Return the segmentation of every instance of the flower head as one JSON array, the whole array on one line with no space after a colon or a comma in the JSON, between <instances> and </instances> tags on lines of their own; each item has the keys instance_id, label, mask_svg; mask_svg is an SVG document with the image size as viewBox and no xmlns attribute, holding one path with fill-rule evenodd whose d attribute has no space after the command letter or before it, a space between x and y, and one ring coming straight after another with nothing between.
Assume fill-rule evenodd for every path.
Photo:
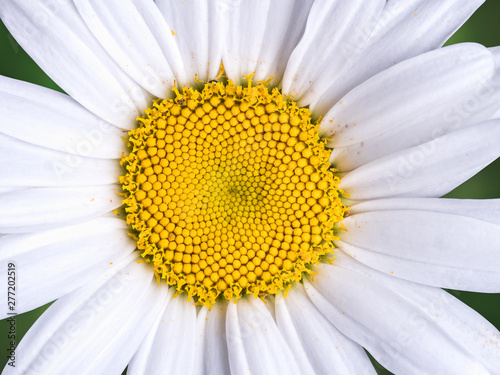
<instances>
[{"instance_id":1,"label":"flower head","mask_svg":"<svg viewBox=\"0 0 500 375\"><path fill-rule=\"evenodd\" d=\"M68 95L0 76L1 113L0 246L8 274L18 275L11 313L24 312L55 300L12 353L3 373L120 374L128 365L128 374L278 374L376 373L365 351L393 373L500 374L500 332L484 318L440 288L485 292L500 292L500 200L475 201L440 198L499 157L500 119L499 49L467 44L439 48L449 35L480 5L481 1L352 1L124 0L2 0L0 16L18 42Z\"/></svg>"}]
</instances>

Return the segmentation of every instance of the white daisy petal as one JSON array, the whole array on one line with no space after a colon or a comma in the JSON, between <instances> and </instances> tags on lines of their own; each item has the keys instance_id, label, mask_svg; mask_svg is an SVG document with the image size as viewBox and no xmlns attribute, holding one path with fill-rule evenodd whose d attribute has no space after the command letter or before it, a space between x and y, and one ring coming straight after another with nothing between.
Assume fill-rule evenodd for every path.
<instances>
[{"instance_id":1,"label":"white daisy petal","mask_svg":"<svg viewBox=\"0 0 500 375\"><path fill-rule=\"evenodd\" d=\"M485 0L445 0L441 1L425 0L408 1L404 0L392 0L387 2L376 26L371 34L366 30L358 29L356 42L345 47L356 51L353 57L343 68L334 81L327 82L329 86L311 107L315 113L324 114L349 91L376 74L402 61L435 49L441 47L444 43L468 18Z\"/></svg>"},{"instance_id":2,"label":"white daisy petal","mask_svg":"<svg viewBox=\"0 0 500 375\"><path fill-rule=\"evenodd\" d=\"M493 54L495 61L496 66L498 72L500 69L500 47L492 47L487 49ZM495 88L498 88L500 85L500 78L498 74L496 74L495 79L493 83ZM497 108L497 109L493 117L496 118L500 118L500 109ZM477 107L477 100L476 100L473 105Z\"/></svg>"},{"instance_id":3,"label":"white daisy petal","mask_svg":"<svg viewBox=\"0 0 500 375\"><path fill-rule=\"evenodd\" d=\"M153 272L142 264L133 261L115 275L104 275L95 283L59 299L36 321L16 350L19 360L19 365L12 369L7 366L3 374L34 373L67 374L78 373L93 374L117 374L121 373L143 340L158 314L165 298L166 288L158 287L152 277Z\"/></svg>"},{"instance_id":4,"label":"white daisy petal","mask_svg":"<svg viewBox=\"0 0 500 375\"><path fill-rule=\"evenodd\" d=\"M500 199L449 199L427 198L400 198L398 199L383 199L366 201L353 203L349 208L349 213L352 215L360 213L376 211L401 210L411 210L446 213L460 216L473 218L498 225L500 225Z\"/></svg>"},{"instance_id":5,"label":"white daisy petal","mask_svg":"<svg viewBox=\"0 0 500 375\"><path fill-rule=\"evenodd\" d=\"M317 363L315 363L316 367L313 367L307 354L305 344L301 337L300 337L296 327L295 327L293 319L284 298L282 295L276 295L275 302L275 307L276 323L280 332L293 354L297 362L299 369L302 374L312 374L319 373ZM302 288L300 284L293 288ZM288 299L289 293L286 298Z\"/></svg>"},{"instance_id":6,"label":"white daisy petal","mask_svg":"<svg viewBox=\"0 0 500 375\"><path fill-rule=\"evenodd\" d=\"M343 147L372 138L404 126L409 128L426 120L443 121L444 112L450 109L455 102L464 100L482 85L486 86L493 77L495 66L493 54L481 45L469 43L451 46L427 53L405 61L369 79L343 97L326 115L321 123L321 130L324 135L332 139L328 145L335 147ZM425 110L432 113L421 113Z\"/></svg>"},{"instance_id":7,"label":"white daisy petal","mask_svg":"<svg viewBox=\"0 0 500 375\"><path fill-rule=\"evenodd\" d=\"M74 5L70 2L55 2L48 0L28 0L24 1L6 0L0 3L0 17L16 40L45 72L66 92L86 108L108 122L123 128L130 129L135 126L137 117L143 109L148 107L150 96L120 69L92 35L80 17Z\"/></svg>"},{"instance_id":8,"label":"white daisy petal","mask_svg":"<svg viewBox=\"0 0 500 375\"><path fill-rule=\"evenodd\" d=\"M226 315L228 303L226 300L218 302L207 312L205 321L203 347L203 365L200 374L204 374L231 375L231 371L229 365L229 361L227 341L226 330ZM202 311L207 308L203 307Z\"/></svg>"},{"instance_id":9,"label":"white daisy petal","mask_svg":"<svg viewBox=\"0 0 500 375\"><path fill-rule=\"evenodd\" d=\"M289 291L286 298L276 296L276 317L278 326L290 346L300 347L306 354L314 370L301 369L303 374L372 374L376 373L368 357L361 346L353 342L337 330L318 310L309 299L302 284L298 284ZM285 330L281 325L288 318L293 326ZM293 351L297 358L301 360L299 352Z\"/></svg>"},{"instance_id":10,"label":"white daisy petal","mask_svg":"<svg viewBox=\"0 0 500 375\"><path fill-rule=\"evenodd\" d=\"M493 53L495 57L495 61L497 65L500 65L500 46L496 46L498 47L491 47L487 49L489 50Z\"/></svg>"},{"instance_id":11,"label":"white daisy petal","mask_svg":"<svg viewBox=\"0 0 500 375\"><path fill-rule=\"evenodd\" d=\"M101 216L122 205L122 199L118 194L120 189L116 185L64 188L33 188L1 194L0 199L0 233L23 233L49 229L78 223Z\"/></svg>"},{"instance_id":12,"label":"white daisy petal","mask_svg":"<svg viewBox=\"0 0 500 375\"><path fill-rule=\"evenodd\" d=\"M497 158L500 154L498 146L500 139L500 120L491 120L478 125L468 127L435 139L422 145L406 149L375 160L348 173L343 177L340 186L354 200L363 200L390 197L438 197L447 193L474 175Z\"/></svg>"},{"instance_id":13,"label":"white daisy petal","mask_svg":"<svg viewBox=\"0 0 500 375\"><path fill-rule=\"evenodd\" d=\"M299 368L293 355L279 331L269 311L260 299L251 298L238 300L236 309L229 307L227 311L227 335L231 373L240 374L248 373L255 374L283 373L290 374L300 374ZM243 348L243 353L236 352L234 348ZM238 328L234 329L233 324L237 324ZM228 306L234 305L231 301ZM239 356L243 355L245 359Z\"/></svg>"},{"instance_id":14,"label":"white daisy petal","mask_svg":"<svg viewBox=\"0 0 500 375\"><path fill-rule=\"evenodd\" d=\"M305 281L306 289L310 298L327 319L343 333L367 349L381 364L394 373L465 374L487 374L500 372L500 334L496 328L473 310L441 289L421 285L394 278L369 268L339 252L332 266L323 264L317 267L318 274L314 276L314 282Z\"/></svg>"},{"instance_id":15,"label":"white daisy petal","mask_svg":"<svg viewBox=\"0 0 500 375\"><path fill-rule=\"evenodd\" d=\"M23 276L19 278L16 311L22 313L43 305L54 300L83 285L93 281L97 273L104 272L114 264L119 262L136 248L136 243L128 235L126 226L122 220L116 219L102 218L76 225L32 234L8 235L0 238L0 264L5 270L8 263L13 263L22 270ZM8 317L4 313L0 319ZM7 289L0 294L7 293Z\"/></svg>"},{"instance_id":16,"label":"white daisy petal","mask_svg":"<svg viewBox=\"0 0 500 375\"><path fill-rule=\"evenodd\" d=\"M150 31L154 36L164 55L168 61L170 68L175 76L177 85L183 87L190 83L187 79L181 54L172 34L172 32L164 17L158 8L154 1L146 0L131 0L144 21L148 26Z\"/></svg>"},{"instance_id":17,"label":"white daisy petal","mask_svg":"<svg viewBox=\"0 0 500 375\"><path fill-rule=\"evenodd\" d=\"M164 299L164 303L160 310L160 312L156 318L154 323L147 334L137 351L132 358L127 368L127 375L141 375L148 374L147 369L151 366L150 359L151 351L153 347L160 323L162 323L162 320L165 310L173 295L173 290L170 288L164 288L167 289Z\"/></svg>"},{"instance_id":18,"label":"white daisy petal","mask_svg":"<svg viewBox=\"0 0 500 375\"><path fill-rule=\"evenodd\" d=\"M294 97L302 107L317 101L321 94L340 73L342 69L352 57L355 52L355 46L362 32L370 35L378 20L385 4L383 0L364 1L360 0L344 1L316 0L311 8L304 34L301 40L290 56L285 72L282 83L283 92Z\"/></svg>"},{"instance_id":19,"label":"white daisy petal","mask_svg":"<svg viewBox=\"0 0 500 375\"><path fill-rule=\"evenodd\" d=\"M237 304L235 303L229 302L227 306L226 317L226 330L228 354L229 366L231 375L251 375L251 369L245 352L243 331L240 326L240 318L238 312ZM244 335L247 335L246 331Z\"/></svg>"},{"instance_id":20,"label":"white daisy petal","mask_svg":"<svg viewBox=\"0 0 500 375\"><path fill-rule=\"evenodd\" d=\"M255 72L254 81L266 81L273 77L271 84L275 85L281 81L289 56L299 41L304 31L308 15L312 4L311 0L260 0L252 2L242 1L236 2L234 8L229 11L231 21L228 26L227 41L223 54L223 60L226 73L230 79L238 83L242 82L244 76Z\"/></svg>"},{"instance_id":21,"label":"white daisy petal","mask_svg":"<svg viewBox=\"0 0 500 375\"><path fill-rule=\"evenodd\" d=\"M194 367L196 343L196 308L193 303L186 301L184 294L170 300L162 316L149 356L145 374L158 375L167 373L176 374L192 374ZM163 289L167 289L162 284Z\"/></svg>"},{"instance_id":22,"label":"white daisy petal","mask_svg":"<svg viewBox=\"0 0 500 375\"><path fill-rule=\"evenodd\" d=\"M24 187L11 187L9 186L5 187L1 186L0 189L0 194L16 191L24 189Z\"/></svg>"},{"instance_id":23,"label":"white daisy petal","mask_svg":"<svg viewBox=\"0 0 500 375\"><path fill-rule=\"evenodd\" d=\"M30 144L0 133L0 162L1 168L0 185L7 186L71 186L102 185L115 183L122 172L118 160L91 158L48 149Z\"/></svg>"},{"instance_id":24,"label":"white daisy petal","mask_svg":"<svg viewBox=\"0 0 500 375\"><path fill-rule=\"evenodd\" d=\"M124 71L144 88L157 97L163 98L170 96L174 81L174 77L167 60L153 34L137 9L132 0L109 0L104 2L96 0L73 0L82 18L96 38L120 67Z\"/></svg>"},{"instance_id":25,"label":"white daisy petal","mask_svg":"<svg viewBox=\"0 0 500 375\"><path fill-rule=\"evenodd\" d=\"M75 225L62 227L54 229L32 233L22 234L7 234L2 243L2 257L7 258L16 254L20 254L32 251L37 248L64 241L69 241L82 236L106 233L110 231L118 232L122 230L128 230L127 224L120 218L105 218L99 218Z\"/></svg>"},{"instance_id":26,"label":"white daisy petal","mask_svg":"<svg viewBox=\"0 0 500 375\"><path fill-rule=\"evenodd\" d=\"M352 215L344 219L345 230L339 234L340 239L338 246L359 261L381 271L406 279L424 284L447 288L480 292L500 292L500 226L462 215L437 212L406 209L407 210L374 211Z\"/></svg>"},{"instance_id":27,"label":"white daisy petal","mask_svg":"<svg viewBox=\"0 0 500 375\"><path fill-rule=\"evenodd\" d=\"M98 158L119 158L125 150L125 143L121 137L124 135L122 131L91 113L68 96L56 91L5 77L0 76L0 101L5 104L0 108L0 132L29 143L64 152Z\"/></svg>"},{"instance_id":28,"label":"white daisy petal","mask_svg":"<svg viewBox=\"0 0 500 375\"><path fill-rule=\"evenodd\" d=\"M205 351L205 328L207 319L208 309L206 306L202 306L202 308L198 311L196 323L196 339L194 361L192 375L203 375L206 373L204 368L205 364L204 358L206 354ZM217 372L217 374L225 374L222 372Z\"/></svg>"},{"instance_id":29,"label":"white daisy petal","mask_svg":"<svg viewBox=\"0 0 500 375\"><path fill-rule=\"evenodd\" d=\"M180 1L156 0L157 5L170 27L184 64L184 73L179 76L177 72L178 79L184 84L181 77L185 77L185 84L193 85L196 79L202 81L208 81L217 77L220 65L226 25L225 14L225 2L201 0L188 0ZM196 20L196 22L186 22L186 19Z\"/></svg>"},{"instance_id":30,"label":"white daisy petal","mask_svg":"<svg viewBox=\"0 0 500 375\"><path fill-rule=\"evenodd\" d=\"M469 44L440 49L404 62L375 76L353 90L330 110L321 124L321 131L332 140L328 144L335 149L332 154L331 162L342 171L349 171L380 157L420 144L470 125L490 119L496 110L500 96L500 85L495 81L500 78L494 76L495 66L493 56L487 49L479 45ZM400 87L406 87L402 92Z\"/></svg>"},{"instance_id":31,"label":"white daisy petal","mask_svg":"<svg viewBox=\"0 0 500 375\"><path fill-rule=\"evenodd\" d=\"M259 54L263 46L268 18L271 12L271 1L267 0L257 0L256 2L236 1L232 4L228 8L224 18L232 21L228 22L227 31L227 41L223 50L223 62L226 73L236 84L240 84L244 81L243 77L256 72L259 59Z\"/></svg>"}]
</instances>

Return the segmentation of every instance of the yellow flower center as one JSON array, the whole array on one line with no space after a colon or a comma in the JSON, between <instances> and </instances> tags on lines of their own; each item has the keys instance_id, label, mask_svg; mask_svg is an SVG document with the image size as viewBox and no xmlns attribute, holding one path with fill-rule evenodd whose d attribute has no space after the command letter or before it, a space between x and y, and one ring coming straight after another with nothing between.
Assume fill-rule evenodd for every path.
<instances>
[{"instance_id":1,"label":"yellow flower center","mask_svg":"<svg viewBox=\"0 0 500 375\"><path fill-rule=\"evenodd\" d=\"M263 85L252 86L250 79L248 87L235 86L230 80L227 84L219 82L207 83L201 92L191 88L184 88L182 93L176 91L176 99L157 100L140 120L138 128L129 132L130 154L121 160L128 173L120 178L126 197L124 201L127 219L144 261L153 263L156 278L176 287L179 293L185 292L199 304L212 306L221 295L230 300L249 294L262 297L288 288L295 282L300 282L304 273L310 273L310 266L333 252L336 229L346 210L339 197L338 180L328 161L329 153L318 134L318 125L312 121L308 109L298 107L295 102L286 99L276 88L271 90Z\"/></svg>"}]
</instances>

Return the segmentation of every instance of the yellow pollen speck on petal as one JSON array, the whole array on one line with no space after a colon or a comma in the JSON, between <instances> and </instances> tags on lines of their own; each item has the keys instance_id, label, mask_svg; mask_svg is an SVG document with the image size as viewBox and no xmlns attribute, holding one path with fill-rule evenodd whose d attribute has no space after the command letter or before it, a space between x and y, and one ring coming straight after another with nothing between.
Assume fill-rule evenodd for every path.
<instances>
[{"instance_id":1,"label":"yellow pollen speck on petal","mask_svg":"<svg viewBox=\"0 0 500 375\"><path fill-rule=\"evenodd\" d=\"M311 266L322 261L331 261L336 233L347 210L340 198L343 193L338 187L340 181L329 163L330 152L318 132L319 125L311 119L310 111L283 96L278 89L261 84L254 86L249 75L247 87L233 85L232 81L207 83L201 91L192 88L174 89L175 99L157 100L138 121L138 127L129 132L128 145L131 152L120 160L127 172L120 179L123 188L126 217L142 261L153 264L156 279L175 287L178 293L184 292L199 304L211 307L220 298L236 300L246 294L262 297L286 291L306 274L312 274Z\"/></svg>"}]
</instances>

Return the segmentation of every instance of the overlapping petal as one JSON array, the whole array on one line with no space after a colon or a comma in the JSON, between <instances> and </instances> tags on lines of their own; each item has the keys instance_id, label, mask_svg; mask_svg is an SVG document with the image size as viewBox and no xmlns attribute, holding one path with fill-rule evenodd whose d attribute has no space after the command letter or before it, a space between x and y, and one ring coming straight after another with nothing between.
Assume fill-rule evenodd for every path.
<instances>
[{"instance_id":1,"label":"overlapping petal","mask_svg":"<svg viewBox=\"0 0 500 375\"><path fill-rule=\"evenodd\" d=\"M375 371L363 348L346 337L331 324L311 302L304 289L303 285L299 284L287 293L286 299L281 296L276 296L276 315L277 325L297 359L302 374L375 374Z\"/></svg>"},{"instance_id":2,"label":"overlapping petal","mask_svg":"<svg viewBox=\"0 0 500 375\"><path fill-rule=\"evenodd\" d=\"M41 186L91 186L111 184L116 182L121 173L121 169L116 159L101 159L52 150L24 142L0 133L0 143L2 147L0 151L0 163L2 167L2 172L0 176L0 185L7 186L28 186L32 187ZM89 141L89 148L84 151L90 155L92 147Z\"/></svg>"},{"instance_id":3,"label":"overlapping petal","mask_svg":"<svg viewBox=\"0 0 500 375\"><path fill-rule=\"evenodd\" d=\"M364 200L394 197L438 197L446 194L477 173L500 156L500 150L498 146L500 139L500 120L492 120L453 132L417 146L411 147L374 160L346 174L342 179L340 187L348 193L350 198L354 200Z\"/></svg>"},{"instance_id":4,"label":"overlapping petal","mask_svg":"<svg viewBox=\"0 0 500 375\"><path fill-rule=\"evenodd\" d=\"M4 134L35 145L72 154L96 158L115 159L120 158L125 149L125 144L122 138L124 133L116 127L101 119L84 108L69 96L46 88L20 81L0 76L0 99L3 104L0 108L0 132Z\"/></svg>"},{"instance_id":5,"label":"overlapping petal","mask_svg":"<svg viewBox=\"0 0 500 375\"><path fill-rule=\"evenodd\" d=\"M66 1L34 0L5 0L0 3L0 17L17 41L44 71L69 95L89 110L106 121L119 127L130 129L135 126L135 119L143 110L149 106L150 96L117 65L89 31L72 2Z\"/></svg>"},{"instance_id":6,"label":"overlapping petal","mask_svg":"<svg viewBox=\"0 0 500 375\"><path fill-rule=\"evenodd\" d=\"M6 270L9 263L14 263L17 268L22 270L22 275L16 281L16 313L23 313L53 301L86 284L91 283L102 274L106 274L111 270L135 249L136 243L127 235L127 227L123 220L116 218L100 218L77 225L32 233L20 234L11 234L0 238L0 265ZM7 288L0 292L4 296L7 301ZM5 312L1 318L6 318Z\"/></svg>"},{"instance_id":7,"label":"overlapping petal","mask_svg":"<svg viewBox=\"0 0 500 375\"><path fill-rule=\"evenodd\" d=\"M380 157L428 142L437 137L492 118L500 98L500 76L496 70L493 53L482 46L474 44L463 44L448 47L427 53L401 63L369 79L344 96L326 115L321 124L321 131L330 139L329 145L334 148L331 160L340 170L347 172Z\"/></svg>"},{"instance_id":8,"label":"overlapping petal","mask_svg":"<svg viewBox=\"0 0 500 375\"><path fill-rule=\"evenodd\" d=\"M397 279L374 270L338 252L333 265L321 265L317 267L318 274L314 278L314 282L305 281L306 290L312 301L328 320L344 334L364 347L385 367L395 373L490 374L500 372L500 332L476 312L441 289L429 287Z\"/></svg>"},{"instance_id":9,"label":"overlapping petal","mask_svg":"<svg viewBox=\"0 0 500 375\"><path fill-rule=\"evenodd\" d=\"M38 372L56 374L84 373L89 374L118 374L122 372L153 324L163 303L167 289L158 287L152 277L150 270L135 261L135 255L123 261L129 265L118 264L112 272L101 274L93 283L57 300L37 321L28 332L16 350L18 358L18 367L7 366L4 370L3 374L34 373Z\"/></svg>"},{"instance_id":10,"label":"overlapping petal","mask_svg":"<svg viewBox=\"0 0 500 375\"><path fill-rule=\"evenodd\" d=\"M205 82L217 78L221 61L228 20L226 7L230 7L234 1L187 0L183 1L156 0L156 4L170 28L170 32L173 36L182 61L182 69L173 69L181 86L187 85L192 86L201 81ZM196 20L193 22L186 22L186 19Z\"/></svg>"},{"instance_id":11,"label":"overlapping petal","mask_svg":"<svg viewBox=\"0 0 500 375\"><path fill-rule=\"evenodd\" d=\"M300 374L299 367L273 319L272 315L261 300L250 297L237 303L228 303L226 322L227 337L231 374L257 374L261 375L273 373Z\"/></svg>"},{"instance_id":12,"label":"overlapping petal","mask_svg":"<svg viewBox=\"0 0 500 375\"><path fill-rule=\"evenodd\" d=\"M211 373L225 375L230 375L228 344L226 332L226 314L228 306L228 301L219 301L208 311L203 314L202 310L209 310L204 306L199 314L205 317L205 322L203 332L203 337L201 342L203 354L202 362L198 374L209 374Z\"/></svg>"},{"instance_id":13,"label":"overlapping petal","mask_svg":"<svg viewBox=\"0 0 500 375\"><path fill-rule=\"evenodd\" d=\"M20 189L0 194L0 233L23 233L39 231L83 222L106 214L122 205L122 200L119 194L120 188L114 184L104 186L79 187L57 188L36 188Z\"/></svg>"},{"instance_id":14,"label":"overlapping petal","mask_svg":"<svg viewBox=\"0 0 500 375\"><path fill-rule=\"evenodd\" d=\"M286 65L292 51L296 46L303 35L311 6L313 2L309 0L259 0L254 2L242 1L227 2L224 9L224 20L228 25L227 40L223 52L223 62L227 76L235 82L243 82L243 77L255 72L253 79L257 81L267 81L271 79L270 84L277 85L282 79Z\"/></svg>"},{"instance_id":15,"label":"overlapping petal","mask_svg":"<svg viewBox=\"0 0 500 375\"><path fill-rule=\"evenodd\" d=\"M190 374L193 372L195 363L196 337L196 310L195 306L184 299L184 296L171 298L173 291L169 290L168 302L165 306L155 333L151 333L147 344L139 350L138 355L143 358L142 362L142 366L136 365L133 360L131 366L134 369L132 373L162 374L166 373L183 373ZM148 351L147 360L141 352Z\"/></svg>"},{"instance_id":16,"label":"overlapping petal","mask_svg":"<svg viewBox=\"0 0 500 375\"><path fill-rule=\"evenodd\" d=\"M500 292L500 226L471 216L466 209L473 208L472 216L483 205L470 202L461 207L459 201L455 201L447 213L432 211L432 202L437 200L428 200L428 211L417 207L355 213L343 220L346 230L341 233L336 245L359 261L379 270L398 277L424 284L447 288L480 292ZM499 206L499 201L490 201L491 206ZM418 203L416 199L411 202Z\"/></svg>"},{"instance_id":17,"label":"overlapping petal","mask_svg":"<svg viewBox=\"0 0 500 375\"><path fill-rule=\"evenodd\" d=\"M358 44L359 33L365 33L370 35L375 27L385 4L383 0L375 0L368 2L360 0L345 1L335 0L317 0L313 4L307 21L307 25L303 36L296 48L292 52L286 68L282 83L283 92L294 97L301 106L306 106L316 101L328 84L336 79L344 67L354 54L356 49L351 46Z\"/></svg>"},{"instance_id":18,"label":"overlapping petal","mask_svg":"<svg viewBox=\"0 0 500 375\"><path fill-rule=\"evenodd\" d=\"M167 60L153 33L137 8L133 0L87 1L73 0L82 18L89 29L107 52L114 60L116 64L146 90L157 97L164 98L171 95L175 80Z\"/></svg>"},{"instance_id":19,"label":"overlapping petal","mask_svg":"<svg viewBox=\"0 0 500 375\"><path fill-rule=\"evenodd\" d=\"M352 215L360 213L399 210L414 210L432 213L444 213L464 217L474 218L489 223L500 225L500 199L448 199L426 198L406 198L392 199L382 199L359 202L354 202L349 205L349 213Z\"/></svg>"},{"instance_id":20,"label":"overlapping petal","mask_svg":"<svg viewBox=\"0 0 500 375\"><path fill-rule=\"evenodd\" d=\"M355 42L346 45L345 49L355 52L353 56L337 75L335 80L318 84L325 89L317 93L315 100L311 105L313 112L319 114L324 114L348 92L374 75L402 61L441 47L450 36L463 24L485 0L445 0L441 1L425 0L392 0L387 1L375 27L371 33L369 27L357 28Z\"/></svg>"}]
</instances>

